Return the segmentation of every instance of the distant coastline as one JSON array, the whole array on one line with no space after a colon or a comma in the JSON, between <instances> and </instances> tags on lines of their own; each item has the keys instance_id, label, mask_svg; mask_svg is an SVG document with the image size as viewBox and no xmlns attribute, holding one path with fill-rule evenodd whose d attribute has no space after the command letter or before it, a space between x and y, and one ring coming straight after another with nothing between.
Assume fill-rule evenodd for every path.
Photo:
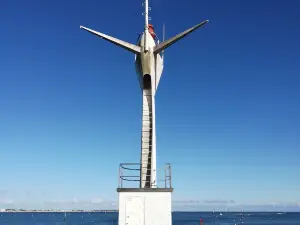
<instances>
[{"instance_id":1,"label":"distant coastline","mask_svg":"<svg viewBox=\"0 0 300 225\"><path fill-rule=\"evenodd\" d=\"M118 212L118 210L62 210L64 209L60 210L56 209L57 210L32 210L28 209L30 210L22 209L2 209L1 211L0 209L0 213L11 212L17 213L22 212L105 212L103 213L110 212Z\"/></svg>"},{"instance_id":2,"label":"distant coastline","mask_svg":"<svg viewBox=\"0 0 300 225\"><path fill-rule=\"evenodd\" d=\"M112 209L108 210L83 210L78 210L72 209L74 210L68 209L48 209L50 210L44 209L36 209L38 210L30 209L0 209L0 213L21 213L25 212L32 213L48 213L46 212L60 213L58 212L67 213L81 212L90 213L97 213L101 212L102 213L106 213L119 212L119 210ZM298 210L290 210L286 211L274 210L264 210L266 211L260 210L261 211L253 210L249 210L237 211L239 210L231 211L223 210L212 212L214 211L206 210L192 210L194 211L186 210L172 210L172 213L196 213L203 212L208 213L206 212L213 213L221 213L219 212L226 213L300 213L300 211Z\"/></svg>"}]
</instances>

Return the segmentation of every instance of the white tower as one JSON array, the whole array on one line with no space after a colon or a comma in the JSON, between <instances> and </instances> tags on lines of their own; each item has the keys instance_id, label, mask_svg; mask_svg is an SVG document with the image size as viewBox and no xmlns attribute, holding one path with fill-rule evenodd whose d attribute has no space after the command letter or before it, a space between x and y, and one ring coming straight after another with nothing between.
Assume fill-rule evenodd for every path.
<instances>
[{"instance_id":1,"label":"white tower","mask_svg":"<svg viewBox=\"0 0 300 225\"><path fill-rule=\"evenodd\" d=\"M140 163L124 163L120 164L119 173L119 187L117 190L119 194L119 225L172 225L171 194L173 190L171 183L171 168L170 164L166 164L164 171L164 177L163 182L160 186L157 179L156 158L156 138L155 115L155 96L162 73L163 69L163 54L164 50L190 33L194 31L208 22L208 19L187 30L167 40L160 43L157 38L152 25L148 23L150 6L149 8L147 0L142 4L145 8L144 17L145 15L145 23L144 32L140 34L137 45L134 45L129 43L82 26L79 27L125 49L135 54L135 65L143 97L142 108L141 156ZM133 182L138 182L137 186L132 185ZM128 181L129 186L125 186L125 181Z\"/></svg>"}]
</instances>

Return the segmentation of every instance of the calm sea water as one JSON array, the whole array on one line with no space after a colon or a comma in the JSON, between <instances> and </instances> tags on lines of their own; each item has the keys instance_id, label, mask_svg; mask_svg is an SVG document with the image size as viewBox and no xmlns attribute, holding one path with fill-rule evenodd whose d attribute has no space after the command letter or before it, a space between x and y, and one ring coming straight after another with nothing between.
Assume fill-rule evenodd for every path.
<instances>
[{"instance_id":1,"label":"calm sea water","mask_svg":"<svg viewBox=\"0 0 300 225\"><path fill-rule=\"evenodd\" d=\"M204 212L173 212L173 225L199 225L201 217L203 220L203 225L276 225L300 225L300 213L273 213L269 212L263 213L248 213L250 212L239 213L224 212L221 216L220 213ZM67 213L66 221L64 221L64 213L47 213L0 213L0 225L118 225L118 213Z\"/></svg>"}]
</instances>

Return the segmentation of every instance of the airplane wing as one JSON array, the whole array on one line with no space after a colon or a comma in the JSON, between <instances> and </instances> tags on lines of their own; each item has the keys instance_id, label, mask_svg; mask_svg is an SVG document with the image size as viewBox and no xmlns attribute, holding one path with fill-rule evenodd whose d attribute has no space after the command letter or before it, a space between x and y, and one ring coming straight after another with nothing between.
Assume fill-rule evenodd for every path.
<instances>
[{"instance_id":1,"label":"airplane wing","mask_svg":"<svg viewBox=\"0 0 300 225\"><path fill-rule=\"evenodd\" d=\"M139 54L141 52L141 48L140 47L135 45L118 39L110 36L93 30L85 27L84 26L80 26L80 28L85 30L108 41L131 52L137 54Z\"/></svg>"},{"instance_id":2,"label":"airplane wing","mask_svg":"<svg viewBox=\"0 0 300 225\"><path fill-rule=\"evenodd\" d=\"M158 53L162 52L162 51L175 43L186 36L187 35L192 32L206 24L209 21L207 20L204 21L187 30L165 41L164 41L156 46L155 45L154 52L154 53L158 54Z\"/></svg>"}]
</instances>

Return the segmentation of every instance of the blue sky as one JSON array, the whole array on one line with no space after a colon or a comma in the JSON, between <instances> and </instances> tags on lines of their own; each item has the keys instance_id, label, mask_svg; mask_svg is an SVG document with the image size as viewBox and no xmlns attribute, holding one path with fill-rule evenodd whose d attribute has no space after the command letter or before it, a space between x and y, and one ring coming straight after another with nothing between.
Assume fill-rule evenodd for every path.
<instances>
[{"instance_id":1,"label":"blue sky","mask_svg":"<svg viewBox=\"0 0 300 225\"><path fill-rule=\"evenodd\" d=\"M161 38L162 22L166 23L166 36L170 37L206 19L210 20L209 24L167 50L165 56L165 68L156 97L158 167L169 161L173 166L174 208L187 209L191 200L199 202L193 208L210 211L214 208L241 207L266 210L276 207L299 211L300 205L299 153L300 143L300 91L300 55L299 2L290 0L287 4L282 1L194 0L150 0L151 17L157 33ZM135 44L138 35L143 29L142 2L134 0L95 1L32 1L9 0L1 3L0 12L1 29L0 74L0 207L53 207L106 207L115 205L118 168L120 162L139 162L141 119L141 95L134 67L134 56L127 52L79 29L80 24Z\"/></svg>"}]
</instances>

